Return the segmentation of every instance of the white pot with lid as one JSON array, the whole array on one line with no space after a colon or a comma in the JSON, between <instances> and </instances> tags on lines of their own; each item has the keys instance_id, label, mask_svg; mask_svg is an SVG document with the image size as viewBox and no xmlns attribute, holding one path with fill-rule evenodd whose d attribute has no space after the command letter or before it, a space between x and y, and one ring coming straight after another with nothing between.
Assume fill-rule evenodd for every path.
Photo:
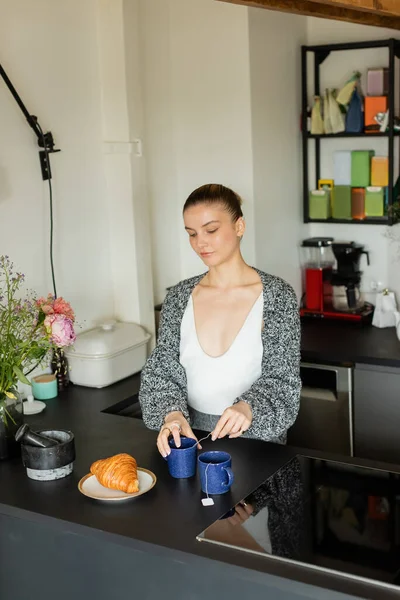
<instances>
[{"instance_id":1,"label":"white pot with lid","mask_svg":"<svg viewBox=\"0 0 400 600\"><path fill-rule=\"evenodd\" d=\"M74 347L66 349L65 353L68 359L70 369L69 374L71 382L78 385L101 388L116 382L140 371L144 366L147 356L147 343L151 336L139 324L124 322L112 321L104 321L97 327L77 335Z\"/></svg>"}]
</instances>

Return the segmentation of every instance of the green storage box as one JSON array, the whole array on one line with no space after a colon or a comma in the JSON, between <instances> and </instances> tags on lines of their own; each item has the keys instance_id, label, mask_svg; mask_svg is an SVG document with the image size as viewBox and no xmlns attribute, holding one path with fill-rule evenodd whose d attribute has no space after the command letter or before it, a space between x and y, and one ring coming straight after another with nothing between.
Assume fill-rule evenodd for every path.
<instances>
[{"instance_id":1,"label":"green storage box","mask_svg":"<svg viewBox=\"0 0 400 600\"><path fill-rule=\"evenodd\" d=\"M312 190L309 194L309 219L327 219L331 216L330 212L330 194L328 190Z\"/></svg>"},{"instance_id":2,"label":"green storage box","mask_svg":"<svg viewBox=\"0 0 400 600\"><path fill-rule=\"evenodd\" d=\"M384 187L366 187L365 208L365 213L366 217L380 217L384 215Z\"/></svg>"},{"instance_id":3,"label":"green storage box","mask_svg":"<svg viewBox=\"0 0 400 600\"><path fill-rule=\"evenodd\" d=\"M333 191L333 195L332 214L333 218L340 219L352 219L351 204L351 186L334 186Z\"/></svg>"},{"instance_id":4,"label":"green storage box","mask_svg":"<svg viewBox=\"0 0 400 600\"><path fill-rule=\"evenodd\" d=\"M358 151L352 151L351 156L351 187L365 187L370 186L371 180L371 158L375 154L373 150L362 150Z\"/></svg>"}]
</instances>

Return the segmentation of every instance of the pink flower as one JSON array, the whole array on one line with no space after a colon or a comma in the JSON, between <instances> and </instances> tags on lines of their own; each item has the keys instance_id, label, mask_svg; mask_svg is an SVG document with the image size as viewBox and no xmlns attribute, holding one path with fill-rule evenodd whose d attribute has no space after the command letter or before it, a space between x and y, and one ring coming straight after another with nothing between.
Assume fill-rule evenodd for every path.
<instances>
[{"instance_id":1,"label":"pink flower","mask_svg":"<svg viewBox=\"0 0 400 600\"><path fill-rule=\"evenodd\" d=\"M60 297L56 299L55 300L53 304L54 313L57 314L62 314L73 322L74 322L75 318L74 312L72 309L70 304L61 297Z\"/></svg>"},{"instance_id":2,"label":"pink flower","mask_svg":"<svg viewBox=\"0 0 400 600\"><path fill-rule=\"evenodd\" d=\"M54 344L59 347L63 347L72 345L76 338L73 326L73 323L71 319L59 314L48 314L44 321L44 325Z\"/></svg>"},{"instance_id":3,"label":"pink flower","mask_svg":"<svg viewBox=\"0 0 400 600\"><path fill-rule=\"evenodd\" d=\"M70 304L61 297L55 299L52 294L48 294L48 298L40 297L36 302L37 307L46 315L56 314L65 316L73 322L75 321L75 315L72 309Z\"/></svg>"},{"instance_id":4,"label":"pink flower","mask_svg":"<svg viewBox=\"0 0 400 600\"><path fill-rule=\"evenodd\" d=\"M41 310L47 315L49 314L53 314L54 312L54 310L52 306L47 304L45 304L41 306Z\"/></svg>"},{"instance_id":5,"label":"pink flower","mask_svg":"<svg viewBox=\"0 0 400 600\"><path fill-rule=\"evenodd\" d=\"M45 314L52 314L54 313L53 304L54 300L54 296L53 295L49 293L47 298L41 297L36 301L36 304L39 309Z\"/></svg>"}]
</instances>

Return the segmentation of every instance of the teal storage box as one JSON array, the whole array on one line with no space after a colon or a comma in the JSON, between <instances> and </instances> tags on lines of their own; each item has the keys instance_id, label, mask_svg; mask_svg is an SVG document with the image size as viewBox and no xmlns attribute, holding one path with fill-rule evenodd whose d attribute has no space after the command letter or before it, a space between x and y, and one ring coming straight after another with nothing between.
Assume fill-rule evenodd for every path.
<instances>
[{"instance_id":1,"label":"teal storage box","mask_svg":"<svg viewBox=\"0 0 400 600\"><path fill-rule=\"evenodd\" d=\"M331 216L330 205L330 194L328 190L312 190L309 194L309 219L322 219L326 220Z\"/></svg>"},{"instance_id":2,"label":"teal storage box","mask_svg":"<svg viewBox=\"0 0 400 600\"><path fill-rule=\"evenodd\" d=\"M361 150L357 151L352 151L351 156L351 187L365 187L370 186L371 180L371 158L375 154L373 150Z\"/></svg>"},{"instance_id":3,"label":"teal storage box","mask_svg":"<svg viewBox=\"0 0 400 600\"><path fill-rule=\"evenodd\" d=\"M366 187L365 208L365 213L366 217L382 217L384 214L384 188L380 187Z\"/></svg>"},{"instance_id":4,"label":"teal storage box","mask_svg":"<svg viewBox=\"0 0 400 600\"><path fill-rule=\"evenodd\" d=\"M336 186L335 184L333 191L332 216L336 219L352 219L351 202L351 186Z\"/></svg>"}]
</instances>

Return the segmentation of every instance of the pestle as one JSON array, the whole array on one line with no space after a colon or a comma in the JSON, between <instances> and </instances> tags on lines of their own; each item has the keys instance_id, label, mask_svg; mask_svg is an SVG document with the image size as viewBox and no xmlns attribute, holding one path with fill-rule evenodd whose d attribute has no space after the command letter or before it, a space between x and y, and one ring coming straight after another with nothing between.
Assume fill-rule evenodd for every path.
<instances>
[{"instance_id":1,"label":"pestle","mask_svg":"<svg viewBox=\"0 0 400 600\"><path fill-rule=\"evenodd\" d=\"M24 424L20 426L15 435L15 439L23 444L27 444L39 447L45 448L57 445L59 442L53 439L38 433L33 432L27 424Z\"/></svg>"}]
</instances>

